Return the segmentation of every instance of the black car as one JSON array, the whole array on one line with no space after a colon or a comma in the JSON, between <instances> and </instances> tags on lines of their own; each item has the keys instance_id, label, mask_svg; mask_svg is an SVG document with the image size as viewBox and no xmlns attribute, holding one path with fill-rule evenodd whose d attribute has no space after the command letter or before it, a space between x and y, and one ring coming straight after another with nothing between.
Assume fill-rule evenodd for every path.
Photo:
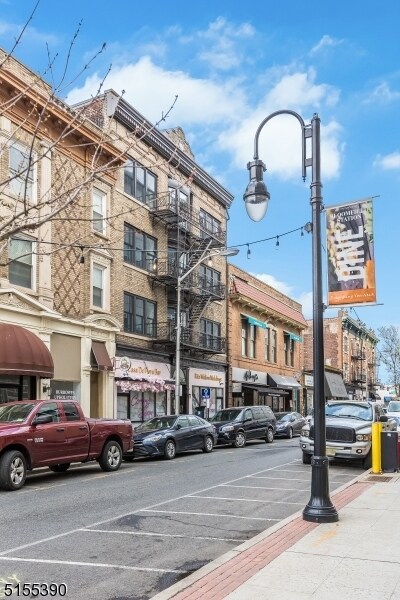
<instances>
[{"instance_id":1,"label":"black car","mask_svg":"<svg viewBox=\"0 0 400 600\"><path fill-rule=\"evenodd\" d=\"M254 406L252 407L228 408L218 411L211 421L215 426L218 434L218 444L232 444L235 448L240 448L245 446L247 440L263 439L268 443L273 442L276 426L276 419L271 409L267 406Z\"/></svg>"},{"instance_id":2,"label":"black car","mask_svg":"<svg viewBox=\"0 0 400 600\"><path fill-rule=\"evenodd\" d=\"M217 439L215 427L200 417L192 415L171 415L165 416L155 417L134 428L133 443L133 453L124 455L124 459L129 461L135 457L152 456L162 456L167 459L171 459L175 458L176 453L188 450L199 449L207 453L212 451Z\"/></svg>"},{"instance_id":3,"label":"black car","mask_svg":"<svg viewBox=\"0 0 400 600\"><path fill-rule=\"evenodd\" d=\"M297 412L283 412L275 414L277 420L276 425L276 431L275 436L283 436L291 438L295 435L300 435L301 431L303 427L307 421L302 415Z\"/></svg>"}]
</instances>

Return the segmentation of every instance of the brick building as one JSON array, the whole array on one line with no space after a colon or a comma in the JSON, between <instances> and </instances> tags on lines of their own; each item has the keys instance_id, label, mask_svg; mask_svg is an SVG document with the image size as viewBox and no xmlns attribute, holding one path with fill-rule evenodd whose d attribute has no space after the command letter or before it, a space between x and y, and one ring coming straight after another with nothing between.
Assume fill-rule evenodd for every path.
<instances>
[{"instance_id":1,"label":"brick building","mask_svg":"<svg viewBox=\"0 0 400 600\"><path fill-rule=\"evenodd\" d=\"M303 316L300 304L230 263L228 269L229 286L228 303L228 362L230 366L228 377L228 405L242 405L265 404L271 407L275 411L302 410L301 402L302 342L302 335L307 323Z\"/></svg>"},{"instance_id":2,"label":"brick building","mask_svg":"<svg viewBox=\"0 0 400 600\"><path fill-rule=\"evenodd\" d=\"M325 393L327 398L368 398L373 397L374 391L379 388L378 373L379 360L377 354L377 345L379 340L373 330L367 328L365 324L349 316L348 311L339 309L337 317L324 318L323 322L324 334L324 348L326 379ZM308 327L304 334L304 372L307 379L312 373L312 321L308 321ZM310 385L306 386L310 398L312 395L312 379L308 379ZM339 382L339 386L335 388L335 382ZM339 379L344 383L341 387ZM309 397L308 405L312 405Z\"/></svg>"},{"instance_id":3,"label":"brick building","mask_svg":"<svg viewBox=\"0 0 400 600\"><path fill-rule=\"evenodd\" d=\"M73 108L110 134L124 158L124 166L116 170L116 184L108 191L102 186L97 192L101 199L96 205L97 214L104 217L102 231L95 232L100 242L87 267L86 279L97 280L104 289L103 299L96 300L91 310L107 311L122 324L116 338L115 379L116 413L138 423L156 414L175 411L174 385L175 373L177 306L177 277L182 278L181 306L181 327L180 412L194 412L204 404L208 417L225 404L226 356L226 314L225 301L226 279L226 259L215 255L210 265L207 257L225 248L227 211L233 199L232 195L198 165L181 129L161 131L148 121L121 97L110 89L94 101L83 102Z\"/></svg>"},{"instance_id":4,"label":"brick building","mask_svg":"<svg viewBox=\"0 0 400 600\"><path fill-rule=\"evenodd\" d=\"M0 316L2 343L8 347L0 365L0 402L29 398L68 398L80 400L86 414L113 416L113 388L114 376L111 360L115 352L115 334L120 325L108 310L91 311L91 289L85 265L80 261L80 244L93 245L96 239L89 227L81 231L90 210L93 180L99 188L111 189L115 183L115 171L104 167L111 162L114 166L120 162L120 152L98 127L81 119L64 103L54 96L52 88L20 62L0 51L1 72L0 95L0 171L1 175L0 202L1 265L0 270Z\"/></svg>"}]
</instances>

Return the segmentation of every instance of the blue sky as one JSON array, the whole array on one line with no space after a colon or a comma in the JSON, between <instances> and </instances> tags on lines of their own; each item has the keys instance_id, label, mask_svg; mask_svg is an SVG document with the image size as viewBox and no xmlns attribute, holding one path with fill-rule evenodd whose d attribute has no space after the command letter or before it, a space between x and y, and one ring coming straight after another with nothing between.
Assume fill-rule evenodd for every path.
<instances>
[{"instance_id":1,"label":"blue sky","mask_svg":"<svg viewBox=\"0 0 400 600\"><path fill-rule=\"evenodd\" d=\"M254 134L259 123L274 110L289 109L299 112L308 124L316 111L321 119L321 153L324 202L326 206L376 195L374 203L375 242L378 300L380 306L357 308L350 313L375 329L383 325L400 325L398 310L400 291L397 242L400 217L398 193L400 176L400 37L398 33L400 4L393 0L361 0L261 2L254 4L218 0L197 2L154 0L150 3L120 0L113 5L106 1L41 0L15 55L35 71L43 72L48 62L46 43L52 56L58 53L54 75L64 67L67 49L81 20L81 29L72 49L68 72L71 81L105 41L108 47L83 74L62 92L67 101L74 102L95 93L104 73L112 65L105 87L125 92L126 99L154 123L179 97L164 127L182 126L198 162L236 196L230 212L229 241L232 246L282 234L305 224L311 217L309 201L310 172L306 184L301 179L300 127L294 118L278 116L265 127L260 139L260 155L267 166L266 182L272 198L264 221L255 224L248 219L241 197L248 181L247 162L252 159ZM298 232L280 238L279 248L274 241L251 245L250 259L245 247L233 262L303 303L306 318L311 316L311 237ZM0 21L1 45L8 50L36 3L29 0L0 0Z\"/></svg>"}]
</instances>

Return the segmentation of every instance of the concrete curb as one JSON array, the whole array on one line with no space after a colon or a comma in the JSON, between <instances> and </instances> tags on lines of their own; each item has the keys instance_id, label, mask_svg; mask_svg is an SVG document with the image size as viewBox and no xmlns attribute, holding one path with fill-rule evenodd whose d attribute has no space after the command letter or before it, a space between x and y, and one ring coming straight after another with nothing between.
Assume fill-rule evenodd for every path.
<instances>
[{"instance_id":1,"label":"concrete curb","mask_svg":"<svg viewBox=\"0 0 400 600\"><path fill-rule=\"evenodd\" d=\"M277 523L248 540L202 567L197 571L189 575L182 580L152 597L152 600L169 600L201 579L222 565L237 557L243 552L249 549L273 534L291 522L299 518L302 514L302 510L299 511ZM359 476L337 488L331 495L333 499L338 494L349 487L366 478L366 473L364 472Z\"/></svg>"}]
</instances>

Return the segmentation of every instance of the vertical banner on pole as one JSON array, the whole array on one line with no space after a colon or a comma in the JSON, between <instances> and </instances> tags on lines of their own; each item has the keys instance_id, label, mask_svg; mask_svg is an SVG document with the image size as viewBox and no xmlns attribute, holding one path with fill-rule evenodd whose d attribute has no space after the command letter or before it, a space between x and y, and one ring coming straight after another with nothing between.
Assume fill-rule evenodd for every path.
<instances>
[{"instance_id":1,"label":"vertical banner on pole","mask_svg":"<svg viewBox=\"0 0 400 600\"><path fill-rule=\"evenodd\" d=\"M373 210L372 199L367 199L362 201L335 206L326 209L327 265L328 288L327 301L327 306L353 305L375 303L376 297L373 222Z\"/></svg>"}]
</instances>

